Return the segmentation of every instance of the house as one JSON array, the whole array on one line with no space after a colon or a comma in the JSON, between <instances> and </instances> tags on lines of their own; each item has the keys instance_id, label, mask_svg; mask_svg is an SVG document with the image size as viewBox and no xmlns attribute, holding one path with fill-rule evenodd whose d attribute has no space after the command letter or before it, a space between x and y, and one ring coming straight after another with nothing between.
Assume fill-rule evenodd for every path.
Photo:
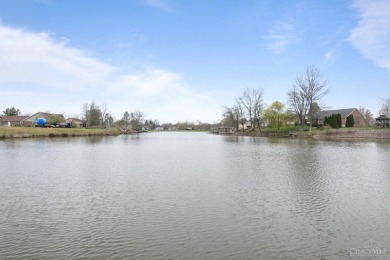
<instances>
[{"instance_id":1,"label":"house","mask_svg":"<svg viewBox=\"0 0 390 260\"><path fill-rule=\"evenodd\" d=\"M0 126L10 126L21 125L23 120L29 117L27 116L3 116L1 117L0 118Z\"/></svg>"},{"instance_id":2,"label":"house","mask_svg":"<svg viewBox=\"0 0 390 260\"><path fill-rule=\"evenodd\" d=\"M238 128L241 130L246 129L251 129L252 127L252 125L250 121L246 121L245 123L241 124L240 123Z\"/></svg>"},{"instance_id":3,"label":"house","mask_svg":"<svg viewBox=\"0 0 390 260\"><path fill-rule=\"evenodd\" d=\"M323 124L325 117L329 117L333 114L339 114L341 115L342 127L345 127L346 122L346 118L350 115L353 115L354 119L355 125L363 125L364 123L364 117L358 109L354 108L349 108L347 109L326 110L325 110L313 115L312 122L313 126L318 126Z\"/></svg>"},{"instance_id":4,"label":"house","mask_svg":"<svg viewBox=\"0 0 390 260\"><path fill-rule=\"evenodd\" d=\"M85 120L80 119L76 118L70 118L66 119L67 124L68 123L71 123L72 127L78 127L78 128L82 127L86 127L87 123L87 121Z\"/></svg>"},{"instance_id":5,"label":"house","mask_svg":"<svg viewBox=\"0 0 390 260\"><path fill-rule=\"evenodd\" d=\"M239 124L238 128L239 130L252 129L252 123L249 121L247 121L243 124ZM261 120L259 121L260 127L266 127L268 126L268 122L263 120ZM258 127L258 126L256 123L254 128Z\"/></svg>"},{"instance_id":6,"label":"house","mask_svg":"<svg viewBox=\"0 0 390 260\"><path fill-rule=\"evenodd\" d=\"M64 116L61 114L54 114L42 112L37 112L37 113L22 120L21 123L25 126L34 126L37 118L43 118L47 120L47 121L51 121L50 119L54 116L58 117L60 122L57 123L65 122Z\"/></svg>"}]
</instances>

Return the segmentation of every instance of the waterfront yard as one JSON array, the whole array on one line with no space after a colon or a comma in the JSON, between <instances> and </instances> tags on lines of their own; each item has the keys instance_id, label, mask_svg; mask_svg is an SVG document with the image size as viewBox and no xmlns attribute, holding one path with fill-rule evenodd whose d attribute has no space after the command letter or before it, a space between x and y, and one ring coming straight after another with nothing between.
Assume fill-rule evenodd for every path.
<instances>
[{"instance_id":1,"label":"waterfront yard","mask_svg":"<svg viewBox=\"0 0 390 260\"><path fill-rule=\"evenodd\" d=\"M74 128L50 128L28 127L0 127L0 138L4 139L7 138L20 138L43 137L64 137L87 136L94 136L115 135L119 135L120 131L116 128L104 129L96 129Z\"/></svg>"},{"instance_id":2,"label":"waterfront yard","mask_svg":"<svg viewBox=\"0 0 390 260\"><path fill-rule=\"evenodd\" d=\"M333 129L328 127L320 128L312 128L310 132L308 127L305 127L304 131L300 131L298 127L287 127L278 129L274 128L262 128L260 132L258 129L253 131L249 131L249 130L236 132L235 135L244 136L255 136L276 137L280 136L281 137L291 133L294 137L303 138L328 139L390 139L390 128L375 128L371 127L359 128L358 127Z\"/></svg>"}]
</instances>

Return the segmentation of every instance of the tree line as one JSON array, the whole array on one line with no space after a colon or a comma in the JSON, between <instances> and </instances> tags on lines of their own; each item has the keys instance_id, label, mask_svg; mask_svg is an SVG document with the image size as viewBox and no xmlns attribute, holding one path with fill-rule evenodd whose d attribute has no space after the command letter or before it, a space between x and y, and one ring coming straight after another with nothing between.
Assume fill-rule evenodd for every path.
<instances>
[{"instance_id":1,"label":"tree line","mask_svg":"<svg viewBox=\"0 0 390 260\"><path fill-rule=\"evenodd\" d=\"M263 100L263 93L262 89L246 89L239 97L235 99L235 105L228 107L224 107L223 119L222 122L233 126L238 129L242 126L246 124L247 118L249 121L249 129L254 130L256 126L261 132L261 126L265 123L263 120L267 121L271 127L279 128L284 126L286 122L290 122L298 117L299 123L302 127L306 124L306 118L311 117L320 110L319 104L322 99L329 91L327 80L323 80L320 71L317 67L312 66L307 68L303 74L297 77L291 90L287 91L288 102L291 108L287 110L283 102L277 101L273 102L266 110Z\"/></svg>"},{"instance_id":2,"label":"tree line","mask_svg":"<svg viewBox=\"0 0 390 260\"><path fill-rule=\"evenodd\" d=\"M138 131L142 129L143 126L153 129L159 124L157 120L146 120L146 114L143 112L137 109L132 112L125 111L121 119L115 121L113 116L108 112L108 105L105 103L100 106L96 105L96 104L93 100L91 103L87 103L83 104L82 109L82 119L86 121L86 127L93 127L108 128L116 126L120 127L131 128Z\"/></svg>"},{"instance_id":3,"label":"tree line","mask_svg":"<svg viewBox=\"0 0 390 260\"><path fill-rule=\"evenodd\" d=\"M302 74L297 76L291 89L287 91L287 106L283 103L279 101L275 101L267 108L263 101L263 93L262 89L247 89L236 99L233 106L225 106L221 122L225 125L232 126L238 129L247 125L249 129L254 130L256 126L261 132L261 126L265 126L267 122L268 127L279 129L289 125L298 125L302 128L308 124L311 130L313 116L326 108L323 103L323 99L330 91L328 80L324 78L319 68L311 66L306 68ZM364 122L357 122L362 125L369 125L373 120L373 114L367 109L360 107L359 110L364 118ZM390 116L390 96L383 101L382 109L378 113ZM326 120L334 127L341 127L341 116L339 121L336 116ZM348 118L346 123L349 127L353 127L356 123L352 117Z\"/></svg>"},{"instance_id":4,"label":"tree line","mask_svg":"<svg viewBox=\"0 0 390 260\"><path fill-rule=\"evenodd\" d=\"M312 126L312 119L315 114L326 108L322 103L322 98L329 93L328 80L323 78L321 71L316 66L311 66L306 68L302 74L297 76L291 89L286 93L287 97L287 105L279 101L275 101L267 108L262 98L264 94L262 88L245 89L241 95L235 98L233 106L224 106L221 124L232 126L238 129L243 125L252 130L256 128L260 129L267 122L270 127L278 129L294 123L299 125L303 128L309 119L310 129ZM158 120L146 120L146 114L138 109L131 112L125 111L123 115L119 120L115 120L111 113L109 113L107 104L97 105L93 100L92 102L83 104L82 109L81 118L86 121L86 125L89 127L109 128L114 126L125 127L131 127L137 130L146 125L151 130L160 125ZM384 115L390 117L390 96L382 100L382 105L378 115ZM364 124L367 125L373 120L373 114L366 108L360 106L359 110L362 114L364 118ZM7 108L3 111L3 116L17 116L21 115L21 111L15 107ZM172 128L166 124L167 128ZM361 122L352 122L355 124Z\"/></svg>"},{"instance_id":5,"label":"tree line","mask_svg":"<svg viewBox=\"0 0 390 260\"><path fill-rule=\"evenodd\" d=\"M188 129L197 130L210 130L211 124L205 122L197 121L196 123L187 121L172 123L166 123L160 124L159 120L148 120L145 113L138 109L130 112L126 110L120 119L115 119L109 111L107 103L98 106L93 99L90 103L84 103L82 106L80 115L75 115L70 118L67 118L68 122L72 123L76 119L83 120L86 127L97 128L106 128L117 127L126 128L138 131L145 129L148 130L153 130L158 127L162 130L190 130ZM47 112L51 116L46 120L50 124L55 124L65 122L64 116L60 114L51 114ZM14 107L4 109L2 116L18 116L22 115L21 111ZM73 127L77 127L77 124L73 124ZM30 114L25 116L32 115Z\"/></svg>"}]
</instances>

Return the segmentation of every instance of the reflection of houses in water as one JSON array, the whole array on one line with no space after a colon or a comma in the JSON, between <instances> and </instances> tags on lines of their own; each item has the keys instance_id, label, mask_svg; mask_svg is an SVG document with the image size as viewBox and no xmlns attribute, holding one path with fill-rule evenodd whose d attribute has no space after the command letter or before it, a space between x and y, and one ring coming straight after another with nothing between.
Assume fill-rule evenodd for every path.
<instances>
[{"instance_id":1,"label":"reflection of houses in water","mask_svg":"<svg viewBox=\"0 0 390 260\"><path fill-rule=\"evenodd\" d=\"M381 115L377 118L375 118L376 122L376 126L383 127L389 127L390 125L390 118L388 116L384 115Z\"/></svg>"}]
</instances>

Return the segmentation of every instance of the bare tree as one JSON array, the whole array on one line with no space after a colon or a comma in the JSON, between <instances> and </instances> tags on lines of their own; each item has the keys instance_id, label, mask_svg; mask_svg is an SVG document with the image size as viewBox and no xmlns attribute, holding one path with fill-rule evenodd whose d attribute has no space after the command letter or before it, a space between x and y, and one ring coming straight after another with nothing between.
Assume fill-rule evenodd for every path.
<instances>
[{"instance_id":1,"label":"bare tree","mask_svg":"<svg viewBox=\"0 0 390 260\"><path fill-rule=\"evenodd\" d=\"M258 89L253 89L252 92L252 96L254 100L253 105L253 114L254 112L253 119L253 123L252 130L253 130L255 125L257 124L258 129L261 131L261 116L264 108L263 97L262 99L263 94L262 90Z\"/></svg>"},{"instance_id":2,"label":"bare tree","mask_svg":"<svg viewBox=\"0 0 390 260\"><path fill-rule=\"evenodd\" d=\"M232 109L235 119L237 122L236 129L239 130L239 125L241 124L243 128L246 122L245 113L245 112L243 107L241 103L237 103Z\"/></svg>"},{"instance_id":3,"label":"bare tree","mask_svg":"<svg viewBox=\"0 0 390 260\"><path fill-rule=\"evenodd\" d=\"M317 104L321 101L323 97L329 93L328 83L327 80L322 79L322 75L318 67L311 66L306 68L304 74L297 77L294 85L292 90L287 93L290 104L292 108L296 113L299 118L302 128L305 123L306 116L309 116L310 120L310 130L312 126L312 117L315 110L313 105Z\"/></svg>"},{"instance_id":4,"label":"bare tree","mask_svg":"<svg viewBox=\"0 0 390 260\"><path fill-rule=\"evenodd\" d=\"M302 127L303 127L305 123L305 119L309 108L309 106L305 98L304 92L300 90L300 88L295 85L294 85L292 90L291 90L287 93L288 97L288 101L290 105L291 109L291 110L295 112L300 122Z\"/></svg>"},{"instance_id":5,"label":"bare tree","mask_svg":"<svg viewBox=\"0 0 390 260\"><path fill-rule=\"evenodd\" d=\"M130 114L131 125L133 128L134 129L138 131L141 130L142 126L142 125L144 122L146 115L145 113L137 109L138 110L136 110Z\"/></svg>"},{"instance_id":6,"label":"bare tree","mask_svg":"<svg viewBox=\"0 0 390 260\"><path fill-rule=\"evenodd\" d=\"M224 107L223 122L226 126L227 125L234 127L238 130L239 129L239 125L242 121L243 116L244 118L244 114L243 109L240 103L237 103L237 104L231 107Z\"/></svg>"},{"instance_id":7,"label":"bare tree","mask_svg":"<svg viewBox=\"0 0 390 260\"><path fill-rule=\"evenodd\" d=\"M363 122L359 121L355 121L355 124L359 126L369 126L374 119L374 117L371 111L370 110L363 107L359 107L359 111L363 116Z\"/></svg>"},{"instance_id":8,"label":"bare tree","mask_svg":"<svg viewBox=\"0 0 390 260\"><path fill-rule=\"evenodd\" d=\"M305 72L305 76L304 80L306 81L306 97L309 104L310 129L312 126L312 121L313 111L314 113L313 105L314 103L318 104L318 103L323 97L329 93L329 88L327 87L328 83L326 79L322 79L322 76L320 72L319 68L312 66L307 68Z\"/></svg>"},{"instance_id":9,"label":"bare tree","mask_svg":"<svg viewBox=\"0 0 390 260\"><path fill-rule=\"evenodd\" d=\"M379 115L385 115L389 117L390 115L390 95L389 97L382 99L382 103L381 108L379 111Z\"/></svg>"},{"instance_id":10,"label":"bare tree","mask_svg":"<svg viewBox=\"0 0 390 260\"><path fill-rule=\"evenodd\" d=\"M100 120L101 124L101 128L105 127L105 123L106 117L108 114L108 107L106 103L103 103L100 108L101 114L101 118ZM107 118L109 118L108 116Z\"/></svg>"},{"instance_id":11,"label":"bare tree","mask_svg":"<svg viewBox=\"0 0 390 260\"><path fill-rule=\"evenodd\" d=\"M264 92L260 89L246 89L240 97L236 99L236 102L242 106L245 110L246 114L249 118L249 120L251 124L251 128L253 131L256 125L260 128L260 119L262 111L264 106L262 97Z\"/></svg>"},{"instance_id":12,"label":"bare tree","mask_svg":"<svg viewBox=\"0 0 390 260\"><path fill-rule=\"evenodd\" d=\"M238 127L238 125L236 121L235 122L235 118L232 107L225 106L224 108L224 112L222 116L223 116L222 123L227 126Z\"/></svg>"}]
</instances>

